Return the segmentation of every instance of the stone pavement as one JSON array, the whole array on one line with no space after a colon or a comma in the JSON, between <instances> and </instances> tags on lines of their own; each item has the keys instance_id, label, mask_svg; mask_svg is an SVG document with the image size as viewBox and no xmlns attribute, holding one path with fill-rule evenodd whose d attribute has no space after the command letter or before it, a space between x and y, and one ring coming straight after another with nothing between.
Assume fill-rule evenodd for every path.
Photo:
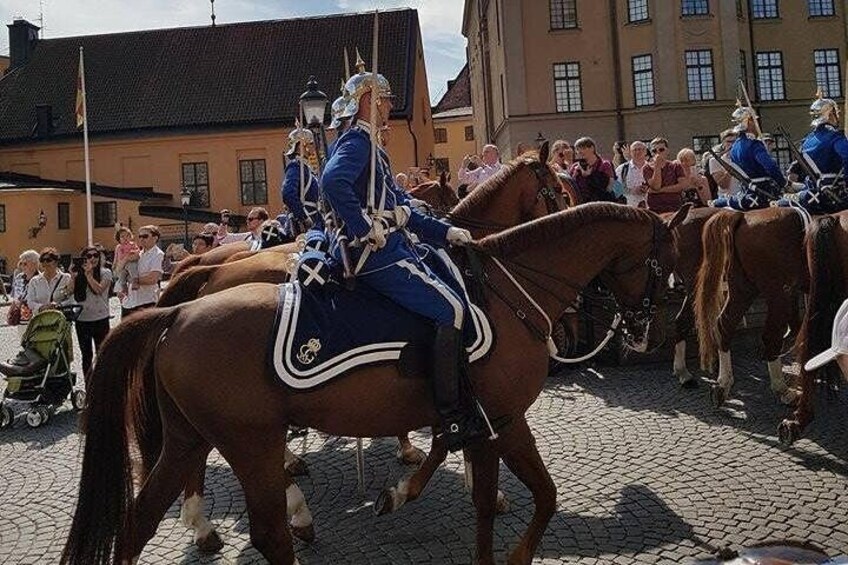
<instances>
[{"instance_id":1,"label":"stone pavement","mask_svg":"<svg viewBox=\"0 0 848 565\"><path fill-rule=\"evenodd\" d=\"M534 564L674 563L709 554L714 548L773 539L799 538L812 541L834 554L848 554L848 394L818 404L819 416L805 437L788 450L780 446L774 434L785 412L768 392L765 365L755 360L754 347L742 342L735 352L737 382L730 407L718 412L708 405L705 385L695 391L681 391L665 365L586 368L553 376L528 416L542 455L558 487L557 511L547 530ZM366 500L357 495L353 441L312 433L292 445L309 463L311 476L298 479L314 514L317 539L312 545L296 542L301 564L380 563L471 563L473 555L474 513L469 494L464 491L461 458L453 454L438 472L422 498L392 515L374 518L370 505L384 485L391 484L409 471L394 461L394 440L366 441ZM80 440L69 404L44 427L30 430L20 418L13 429L0 433L0 563L53 563L60 554L75 501L80 459ZM202 557L193 549L191 536L178 520L179 502L170 509L140 563L263 563L250 545L243 494L226 463L216 454L207 469L207 510L227 544L220 556ZM529 522L533 507L528 491L503 467L499 483L512 504L509 512L496 520L495 548L501 561ZM0 326L0 356L7 357L17 352L17 329ZM414 443L426 448L427 434L413 434Z\"/></svg>"}]
</instances>

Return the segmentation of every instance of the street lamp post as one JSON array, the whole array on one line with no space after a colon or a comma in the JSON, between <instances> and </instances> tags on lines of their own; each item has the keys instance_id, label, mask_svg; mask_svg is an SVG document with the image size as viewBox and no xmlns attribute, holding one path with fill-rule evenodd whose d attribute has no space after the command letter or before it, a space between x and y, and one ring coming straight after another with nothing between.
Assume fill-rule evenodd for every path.
<instances>
[{"instance_id":1,"label":"street lamp post","mask_svg":"<svg viewBox=\"0 0 848 565\"><path fill-rule=\"evenodd\" d=\"M318 89L318 84L315 76L310 76L307 85L307 89L299 98L301 111L306 125L312 132L316 139L316 146L318 149L319 161L322 165L326 157L326 142L324 128L324 118L328 101L327 95Z\"/></svg>"},{"instance_id":2,"label":"street lamp post","mask_svg":"<svg viewBox=\"0 0 848 565\"><path fill-rule=\"evenodd\" d=\"M188 207L190 203L191 195L191 191L183 185L180 194L181 202L183 210L184 230L184 246L186 250L190 249L189 235L188 230Z\"/></svg>"}]
</instances>

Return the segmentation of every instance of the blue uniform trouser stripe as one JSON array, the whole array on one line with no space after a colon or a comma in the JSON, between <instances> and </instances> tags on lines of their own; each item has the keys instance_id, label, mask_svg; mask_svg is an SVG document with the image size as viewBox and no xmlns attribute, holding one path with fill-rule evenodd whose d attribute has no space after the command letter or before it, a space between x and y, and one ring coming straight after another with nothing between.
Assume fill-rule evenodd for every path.
<instances>
[{"instance_id":1,"label":"blue uniform trouser stripe","mask_svg":"<svg viewBox=\"0 0 848 565\"><path fill-rule=\"evenodd\" d=\"M403 260L388 267L359 277L365 284L407 309L434 321L439 326L452 326L458 329L462 329L464 318L464 302L457 294L441 281L425 266Z\"/></svg>"}]
</instances>

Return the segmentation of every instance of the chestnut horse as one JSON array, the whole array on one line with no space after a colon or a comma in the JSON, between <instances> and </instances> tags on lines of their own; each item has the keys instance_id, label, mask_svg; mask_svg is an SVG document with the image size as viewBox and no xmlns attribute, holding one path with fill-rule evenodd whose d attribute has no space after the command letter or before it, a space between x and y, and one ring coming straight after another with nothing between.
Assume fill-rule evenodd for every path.
<instances>
[{"instance_id":1,"label":"chestnut horse","mask_svg":"<svg viewBox=\"0 0 848 565\"><path fill-rule=\"evenodd\" d=\"M787 386L783 374L780 356L786 328L792 324L799 294L806 292L809 285L806 263L802 253L805 229L800 213L793 208L766 208L747 212L723 211L708 220L702 234L703 258L697 281L695 307L702 368L711 369L718 351L719 360L718 383L712 387L711 398L715 406L721 406L729 396L733 380L730 346L738 324L756 297L763 295L768 310L762 337L772 391L786 404L793 403L798 393ZM727 298L722 302L722 280L727 277Z\"/></svg>"},{"instance_id":2,"label":"chestnut horse","mask_svg":"<svg viewBox=\"0 0 848 565\"><path fill-rule=\"evenodd\" d=\"M499 230L516 225L524 221L544 216L551 208L558 209L563 205L554 173L530 155L504 166L502 171L485 182L462 203L452 211L454 224L461 225L467 223L475 237L480 237L488 231ZM277 253L261 252L245 259L216 265L192 267L182 272L169 283L158 302L159 307L175 306L191 300L243 284L254 282L282 283L288 280L286 263L289 259ZM181 515L184 523L195 530L195 542L203 552L217 551L222 545L221 539L203 515L203 498L205 467L201 467L187 482ZM380 512L389 512L418 497L446 455L444 447L436 444L431 450L429 459L413 477L405 479L401 496L396 489L391 499L382 498ZM417 464L424 459L423 453L412 445L405 434L399 438L398 458L404 463ZM314 535L309 518L303 518L294 530L297 537L310 541ZM301 468L302 462L289 453L287 463L290 474L294 466ZM542 193L551 190L556 194L554 202L550 202ZM506 504L503 495L499 492L499 505L503 508ZM158 451L147 456L154 461ZM426 193L423 198L430 198L434 193ZM272 249L283 250L284 245Z\"/></svg>"},{"instance_id":3,"label":"chestnut horse","mask_svg":"<svg viewBox=\"0 0 848 565\"><path fill-rule=\"evenodd\" d=\"M438 181L431 181L420 184L408 191L410 197L426 202L436 213L443 214L447 212L459 202L459 199L451 186L446 181L446 174L442 172Z\"/></svg>"},{"instance_id":4,"label":"chestnut horse","mask_svg":"<svg viewBox=\"0 0 848 565\"><path fill-rule=\"evenodd\" d=\"M393 363L358 369L313 391L292 391L278 382L267 360L267 342L255 337L270 335L278 307L279 289L276 285L254 284L230 289L177 307L150 309L133 316L112 331L102 346L91 376L85 442L78 502L61 563L94 565L137 559L189 476L204 460L211 447L217 448L242 483L248 508L251 542L271 564L297 563L285 515L288 502L286 473L281 473L288 425L303 425L336 435L359 437L392 436L438 422L428 380L402 377ZM490 354L470 367L470 377L480 402L491 416L510 421L494 442L485 441L466 451L472 463L473 498L477 511L477 557L480 563L493 564L493 520L500 458L532 492L536 507L529 527L510 556L510 563L530 563L555 508L556 488L541 459L524 414L540 393L547 375L550 320L557 319L587 283L599 275L625 307L633 309L627 317L648 343L655 345L664 326L650 323L665 290L664 280L673 269L676 253L671 229L680 216L666 224L651 212L604 204L592 204L551 215L470 244L479 252L484 271L483 304L497 336ZM158 410L162 417L163 444L158 462L134 497L128 417ZM140 370L152 363L153 379L139 379Z\"/></svg>"},{"instance_id":5,"label":"chestnut horse","mask_svg":"<svg viewBox=\"0 0 848 565\"><path fill-rule=\"evenodd\" d=\"M848 210L837 214L824 216L815 219L810 228L806 241L806 253L810 277L809 297L798 342L798 355L801 366L801 393L797 407L791 419L786 419L779 425L778 432L781 442L787 445L795 442L814 417L813 400L817 377L822 373L833 371L835 379L840 379L839 370L831 365L812 372L804 371L803 366L811 356L830 347L833 321L837 311L848 294L848 281L845 277L848 272Z\"/></svg>"},{"instance_id":6,"label":"chestnut horse","mask_svg":"<svg viewBox=\"0 0 848 565\"><path fill-rule=\"evenodd\" d=\"M694 301L697 275L703 257L701 242L703 228L706 222L721 209L711 207L702 207L692 209L681 224L675 229L679 257L674 275L681 277L685 291L685 298L675 317L675 344L673 364L673 373L683 387L697 386L697 379L688 369L686 363L686 339L695 328ZM673 213L662 214L662 217L671 217Z\"/></svg>"}]
</instances>

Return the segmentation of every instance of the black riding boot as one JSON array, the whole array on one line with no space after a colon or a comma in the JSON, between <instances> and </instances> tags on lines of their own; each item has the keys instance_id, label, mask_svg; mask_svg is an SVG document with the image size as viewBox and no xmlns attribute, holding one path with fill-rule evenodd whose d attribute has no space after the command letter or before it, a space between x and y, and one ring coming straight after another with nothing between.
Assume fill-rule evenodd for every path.
<instances>
[{"instance_id":1,"label":"black riding boot","mask_svg":"<svg viewBox=\"0 0 848 565\"><path fill-rule=\"evenodd\" d=\"M462 365L465 353L463 349L462 336L460 331L450 326L444 326L437 329L434 346L433 382L435 406L442 421L442 431L446 438L448 450L457 451L472 442L486 436L487 432L484 422L476 408L469 401L468 406L463 407L461 394L462 380Z\"/></svg>"}]
</instances>

